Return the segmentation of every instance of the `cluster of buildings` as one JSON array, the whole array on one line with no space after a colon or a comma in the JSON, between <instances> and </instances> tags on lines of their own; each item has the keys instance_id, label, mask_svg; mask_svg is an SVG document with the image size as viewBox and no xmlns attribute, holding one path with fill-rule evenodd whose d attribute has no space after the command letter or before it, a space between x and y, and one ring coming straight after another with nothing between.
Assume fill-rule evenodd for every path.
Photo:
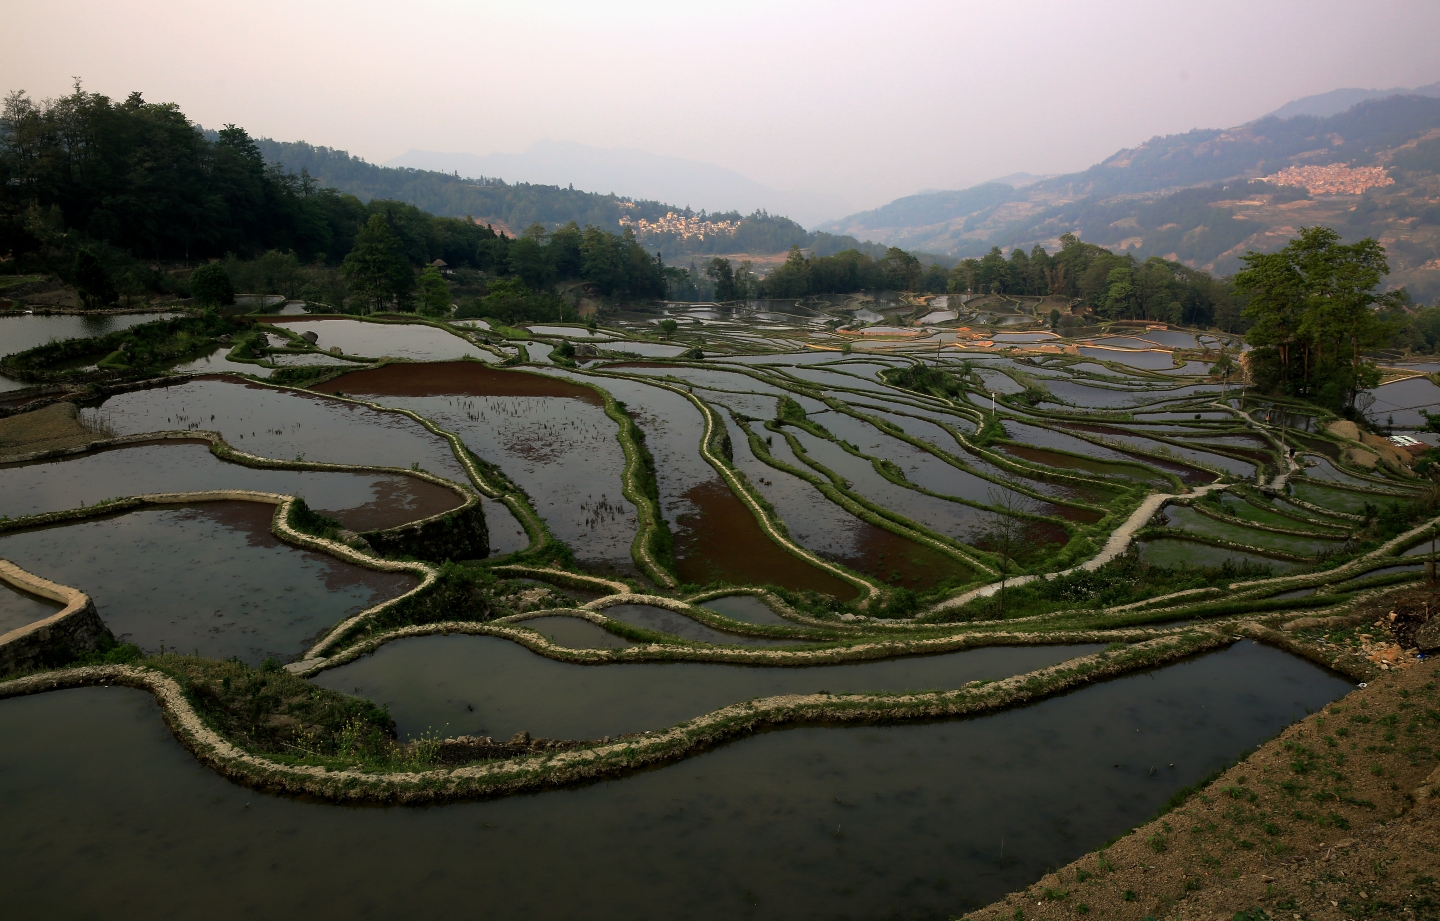
<instances>
[{"instance_id":1,"label":"cluster of buildings","mask_svg":"<svg viewBox=\"0 0 1440 921\"><path fill-rule=\"evenodd\" d=\"M1378 166L1352 168L1339 163L1322 166L1300 166L1290 167L1272 175L1264 177L1264 181L1275 185L1298 186L1306 188L1311 194L1361 194L1370 189L1394 184L1394 179L1387 174L1384 167Z\"/></svg>"},{"instance_id":2,"label":"cluster of buildings","mask_svg":"<svg viewBox=\"0 0 1440 921\"><path fill-rule=\"evenodd\" d=\"M620 226L633 227L639 235L654 234L672 234L683 239L698 238L702 240L708 236L723 235L733 235L739 225L740 221L713 221L678 214L672 211L654 221L641 218L636 222L627 215L619 218Z\"/></svg>"}]
</instances>

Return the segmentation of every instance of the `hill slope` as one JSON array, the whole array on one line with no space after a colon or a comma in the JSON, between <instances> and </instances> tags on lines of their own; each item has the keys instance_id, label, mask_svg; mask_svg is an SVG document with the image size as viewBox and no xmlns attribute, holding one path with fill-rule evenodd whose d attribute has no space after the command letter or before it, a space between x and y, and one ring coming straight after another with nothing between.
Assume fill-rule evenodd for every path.
<instances>
[{"instance_id":1,"label":"hill slope","mask_svg":"<svg viewBox=\"0 0 1440 921\"><path fill-rule=\"evenodd\" d=\"M1292 100L1266 116L1284 119L1304 115L1324 118L1343 112L1363 101L1399 95L1414 95L1440 97L1440 82L1412 89L1396 88L1384 90L1345 88Z\"/></svg>"},{"instance_id":2,"label":"hill slope","mask_svg":"<svg viewBox=\"0 0 1440 921\"><path fill-rule=\"evenodd\" d=\"M1367 101L1331 117L1267 118L1227 130L1200 130L1154 139L1117 153L1086 171L1047 179L1014 190L994 182L963 191L918 194L820 228L961 258L980 255L994 246L1054 249L1061 234L1071 232L1088 242L1145 255L1159 255L1220 274L1233 272L1243 251L1276 249L1303 225L1332 225L1349 240L1371 235L1384 242L1391 256L1392 279L1423 301L1440 297L1440 98L1399 96Z\"/></svg>"},{"instance_id":3,"label":"hill slope","mask_svg":"<svg viewBox=\"0 0 1440 921\"><path fill-rule=\"evenodd\" d=\"M848 212L847 202L837 196L806 194L774 189L737 172L710 163L625 148L602 148L549 139L537 142L521 153L469 154L411 150L387 162L387 166L454 172L467 177L502 176L517 181L617 191L639 199L681 202L687 207L712 211L749 213L759 210L785 214L804 224L814 224Z\"/></svg>"},{"instance_id":4,"label":"hill slope","mask_svg":"<svg viewBox=\"0 0 1440 921\"><path fill-rule=\"evenodd\" d=\"M404 201L438 216L471 217L513 237L535 222L551 229L572 221L613 231L628 226L635 230L642 245L673 263L683 257L715 254L782 253L794 244L823 256L853 247L874 256L884 255L885 247L844 236L811 232L790 219L758 210L745 216L738 212L704 213L655 201L588 192L562 186L507 182L490 178L470 179L435 170L379 166L339 150L303 143L258 139L257 144L266 162L289 172L306 172L321 184L355 195L364 201L376 198Z\"/></svg>"}]
</instances>

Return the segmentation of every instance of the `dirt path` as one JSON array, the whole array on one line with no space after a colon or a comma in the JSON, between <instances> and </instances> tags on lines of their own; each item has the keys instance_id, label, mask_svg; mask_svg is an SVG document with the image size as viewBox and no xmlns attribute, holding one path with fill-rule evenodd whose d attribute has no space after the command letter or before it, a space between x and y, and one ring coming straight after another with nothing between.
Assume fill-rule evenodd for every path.
<instances>
[{"instance_id":1,"label":"dirt path","mask_svg":"<svg viewBox=\"0 0 1440 921\"><path fill-rule=\"evenodd\" d=\"M1094 571L1124 553L1136 533L1169 501L1181 497L1177 494L1152 494L1141 503L1126 521L1113 531L1101 551L1089 560L1072 568L1049 574L1015 576L1003 583L1005 588L1011 588L1040 579L1050 579L1082 571ZM988 597L999 591L1002 583L997 581L945 600L931 608L927 613L942 611L962 606L977 598ZM1185 494L1184 498L1199 498L1216 489L1223 489L1225 484L1210 484L1198 487Z\"/></svg>"}]
</instances>

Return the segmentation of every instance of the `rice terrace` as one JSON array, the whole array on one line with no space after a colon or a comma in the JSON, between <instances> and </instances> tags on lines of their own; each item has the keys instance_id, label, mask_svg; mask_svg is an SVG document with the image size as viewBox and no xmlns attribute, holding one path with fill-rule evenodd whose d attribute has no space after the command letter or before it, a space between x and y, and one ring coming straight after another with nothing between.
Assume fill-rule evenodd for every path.
<instances>
[{"instance_id":1,"label":"rice terrace","mask_svg":"<svg viewBox=\"0 0 1440 921\"><path fill-rule=\"evenodd\" d=\"M0 289L0 793L10 834L2 852L16 907L63 917L299 914L340 918L471 912L487 918L1440 918L1433 794L1440 789L1439 397L1435 313L1389 287L1385 247L1316 225L1243 257L1224 278L1156 255L1142 260L1062 232L1047 245L945 260L814 231L762 268L708 250L667 257L651 228L701 226L694 215L598 226L536 221L522 233L377 197L367 202L266 165L256 141L233 126L185 141L264 191L273 231L213 238L214 258L173 257L174 239L121 240L142 223L81 216L83 198L20 201ZM53 139L61 104L119 119L183 119L174 108L77 90L69 102L7 100L11 189L34 189L16 138ZM709 216L732 248L782 218Z\"/></svg>"},{"instance_id":2,"label":"rice terrace","mask_svg":"<svg viewBox=\"0 0 1440 921\"><path fill-rule=\"evenodd\" d=\"M683 835L755 835L773 820L721 805L793 795L785 843L800 878L840 859L854 870L838 899L899 897L861 837L896 847L917 830L927 844L908 859L926 902L943 900L957 862L985 883L969 899L999 894L1071 855L1036 830L1062 821L1082 849L1147 818L1161 802L1304 714L1408 655L1342 612L1425 576L1434 510L1378 533L1374 513L1432 501L1415 479L1353 462L1365 449L1307 406L1252 396L1203 372L1243 348L1235 336L1139 324L1046 332L1039 298L900 299L887 316L951 315L939 325L851 328L860 298L659 308L597 324L514 330L412 317L234 318L250 357L228 359L251 373L172 374L19 403L5 425L43 416L66 446L14 452L1 470L7 619L5 696L89 686L91 698L51 697L88 727L99 711L156 709L199 762L246 787L337 803L445 803L466 826L487 810L552 809L516 794L570 788L605 825L648 784L680 815L644 826L700 822ZM890 778L900 800L842 804L857 771ZM405 352L291 366L289 356L327 356L330 341ZM1069 802L1075 772L1122 797L1105 810ZM790 755L804 758L782 793L753 786ZM965 771L982 802L946 796L939 771ZM1061 790L1028 775L1055 756L1070 762ZM584 344L584 357L536 362L537 342L552 354ZM511 848L551 848L559 843L533 829ZM707 848L655 856L676 871ZM149 690L154 705L102 690L113 685ZM992 733L1017 737L980 757L975 746ZM264 807L273 814L317 808L281 798ZM1040 818L1013 821L1018 794ZM677 356L643 355L642 347L675 344ZM0 319L17 327L65 316ZM707 787L704 772L733 775Z\"/></svg>"}]
</instances>

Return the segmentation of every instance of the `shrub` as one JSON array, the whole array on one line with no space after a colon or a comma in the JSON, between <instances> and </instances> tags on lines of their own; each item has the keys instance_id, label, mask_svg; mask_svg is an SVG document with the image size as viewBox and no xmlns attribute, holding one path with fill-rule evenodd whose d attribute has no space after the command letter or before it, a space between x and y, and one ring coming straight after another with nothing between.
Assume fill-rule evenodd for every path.
<instances>
[{"instance_id":1,"label":"shrub","mask_svg":"<svg viewBox=\"0 0 1440 921\"><path fill-rule=\"evenodd\" d=\"M191 295L203 306L218 306L234 304L235 293L230 277L223 266L218 263L209 263L196 268L191 274L190 279Z\"/></svg>"},{"instance_id":2,"label":"shrub","mask_svg":"<svg viewBox=\"0 0 1440 921\"><path fill-rule=\"evenodd\" d=\"M77 252L74 268L74 285L84 306L91 309L110 305L116 301L117 295L111 280L93 253L87 249L82 249Z\"/></svg>"}]
</instances>

